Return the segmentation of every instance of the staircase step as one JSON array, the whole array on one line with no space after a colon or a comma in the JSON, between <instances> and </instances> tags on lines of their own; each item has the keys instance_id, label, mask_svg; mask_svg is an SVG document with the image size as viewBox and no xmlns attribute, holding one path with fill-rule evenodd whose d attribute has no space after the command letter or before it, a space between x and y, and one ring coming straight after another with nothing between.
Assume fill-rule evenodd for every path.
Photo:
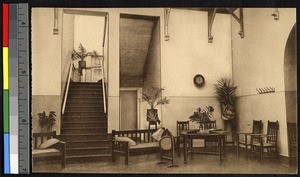
<instances>
[{"instance_id":1,"label":"staircase step","mask_svg":"<svg viewBox=\"0 0 300 177\"><path fill-rule=\"evenodd\" d=\"M74 101L81 102L99 102L99 101L103 102L103 98L102 96L100 97L79 97L76 95L72 95L74 96L68 96L67 99L67 103L70 102Z\"/></svg>"},{"instance_id":2,"label":"staircase step","mask_svg":"<svg viewBox=\"0 0 300 177\"><path fill-rule=\"evenodd\" d=\"M101 80L100 82L72 82L69 84L74 85L102 85L102 84Z\"/></svg>"},{"instance_id":3,"label":"staircase step","mask_svg":"<svg viewBox=\"0 0 300 177\"><path fill-rule=\"evenodd\" d=\"M68 94L68 98L73 98L82 99L84 100L86 98L96 98L101 99L101 98L103 99L102 93L80 93L76 94Z\"/></svg>"},{"instance_id":4,"label":"staircase step","mask_svg":"<svg viewBox=\"0 0 300 177\"><path fill-rule=\"evenodd\" d=\"M64 111L69 112L102 112L104 111L104 107L102 106L71 106L67 105L66 108L66 110Z\"/></svg>"},{"instance_id":5,"label":"staircase step","mask_svg":"<svg viewBox=\"0 0 300 177\"><path fill-rule=\"evenodd\" d=\"M97 94L102 94L102 89L77 89L71 88L73 89L70 89L68 93L69 95L74 94L78 94L82 93L87 94L95 94L99 93Z\"/></svg>"},{"instance_id":6,"label":"staircase step","mask_svg":"<svg viewBox=\"0 0 300 177\"><path fill-rule=\"evenodd\" d=\"M67 122L82 123L88 122L95 121L107 122L107 116L105 115L92 115L88 116L82 115L77 115L69 116L65 114L63 118L63 122Z\"/></svg>"},{"instance_id":7,"label":"staircase step","mask_svg":"<svg viewBox=\"0 0 300 177\"><path fill-rule=\"evenodd\" d=\"M78 128L93 127L97 127L106 128L107 126L107 121L83 121L81 122L62 122L62 128Z\"/></svg>"},{"instance_id":8,"label":"staircase step","mask_svg":"<svg viewBox=\"0 0 300 177\"><path fill-rule=\"evenodd\" d=\"M66 104L66 107L73 107L80 106L78 107L85 106L96 106L101 107L99 106L103 107L103 101L102 99L98 99L98 100L87 101L83 100L72 101L68 101Z\"/></svg>"},{"instance_id":9,"label":"staircase step","mask_svg":"<svg viewBox=\"0 0 300 177\"><path fill-rule=\"evenodd\" d=\"M80 141L67 141L66 144L67 148L85 147L110 147L110 141L108 140L84 140Z\"/></svg>"},{"instance_id":10,"label":"staircase step","mask_svg":"<svg viewBox=\"0 0 300 177\"><path fill-rule=\"evenodd\" d=\"M101 133L107 133L106 127L86 127L82 128L62 128L61 130L62 134L86 134Z\"/></svg>"},{"instance_id":11,"label":"staircase step","mask_svg":"<svg viewBox=\"0 0 300 177\"><path fill-rule=\"evenodd\" d=\"M82 112L84 111L79 111L73 110L75 111L65 111L65 114L63 115L68 116L81 116L79 117L86 116L105 116L107 115L99 110L99 112L94 112L86 111Z\"/></svg>"},{"instance_id":12,"label":"staircase step","mask_svg":"<svg viewBox=\"0 0 300 177\"><path fill-rule=\"evenodd\" d=\"M73 163L80 163L93 162L97 162L110 161L111 157L111 154L99 154L97 155L84 155L70 156L66 156L66 160L68 164Z\"/></svg>"},{"instance_id":13,"label":"staircase step","mask_svg":"<svg viewBox=\"0 0 300 177\"><path fill-rule=\"evenodd\" d=\"M62 141L66 141L66 142L70 141L74 141L91 140L108 140L108 136L107 133L97 133L92 134L61 134L60 137Z\"/></svg>"},{"instance_id":14,"label":"staircase step","mask_svg":"<svg viewBox=\"0 0 300 177\"><path fill-rule=\"evenodd\" d=\"M75 156L84 155L92 155L105 154L109 154L111 150L110 147L83 147L85 148L79 147L81 148L68 148L66 151L66 155L68 156L77 155Z\"/></svg>"}]
</instances>

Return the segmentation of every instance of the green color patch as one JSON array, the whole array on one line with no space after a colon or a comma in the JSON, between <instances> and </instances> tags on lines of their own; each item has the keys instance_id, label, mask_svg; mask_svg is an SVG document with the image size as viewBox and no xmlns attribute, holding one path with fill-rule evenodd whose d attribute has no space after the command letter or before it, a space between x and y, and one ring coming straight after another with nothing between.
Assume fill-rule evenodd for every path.
<instances>
[{"instance_id":1,"label":"green color patch","mask_svg":"<svg viewBox=\"0 0 300 177\"><path fill-rule=\"evenodd\" d=\"M4 90L3 95L4 93L3 98L3 119L4 117L3 123L4 129L4 133L9 133L9 92L8 90Z\"/></svg>"}]
</instances>

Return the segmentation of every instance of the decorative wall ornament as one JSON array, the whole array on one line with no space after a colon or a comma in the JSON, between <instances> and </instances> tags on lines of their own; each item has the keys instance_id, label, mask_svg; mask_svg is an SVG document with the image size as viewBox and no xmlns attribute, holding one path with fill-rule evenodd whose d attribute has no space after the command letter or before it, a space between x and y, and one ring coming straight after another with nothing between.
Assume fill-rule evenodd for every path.
<instances>
[{"instance_id":1,"label":"decorative wall ornament","mask_svg":"<svg viewBox=\"0 0 300 177\"><path fill-rule=\"evenodd\" d=\"M270 15L274 17L274 20L279 20L279 13L278 8L274 8L274 12Z\"/></svg>"},{"instance_id":2,"label":"decorative wall ornament","mask_svg":"<svg viewBox=\"0 0 300 177\"><path fill-rule=\"evenodd\" d=\"M58 8L54 8L54 22L53 33L54 35L58 35L59 34L58 23Z\"/></svg>"},{"instance_id":3,"label":"decorative wall ornament","mask_svg":"<svg viewBox=\"0 0 300 177\"><path fill-rule=\"evenodd\" d=\"M164 11L164 36L165 34L164 39L165 41L169 41L169 39L168 27L170 12L171 8L165 8Z\"/></svg>"},{"instance_id":4,"label":"decorative wall ornament","mask_svg":"<svg viewBox=\"0 0 300 177\"><path fill-rule=\"evenodd\" d=\"M258 88L255 90L260 94L268 93L275 92L275 88L270 86L268 87L266 87L262 88L264 87Z\"/></svg>"}]
</instances>

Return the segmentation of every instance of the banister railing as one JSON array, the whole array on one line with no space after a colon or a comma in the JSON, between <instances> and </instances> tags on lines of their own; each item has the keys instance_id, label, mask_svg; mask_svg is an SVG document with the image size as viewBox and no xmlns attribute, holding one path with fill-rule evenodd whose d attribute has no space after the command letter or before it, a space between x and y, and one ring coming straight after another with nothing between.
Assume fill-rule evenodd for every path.
<instances>
[{"instance_id":1,"label":"banister railing","mask_svg":"<svg viewBox=\"0 0 300 177\"><path fill-rule=\"evenodd\" d=\"M104 58L103 56L101 64L102 78L102 86L103 98L104 112L105 114L107 110L106 109L106 97L105 86L105 82L104 67Z\"/></svg>"},{"instance_id":2,"label":"banister railing","mask_svg":"<svg viewBox=\"0 0 300 177\"><path fill-rule=\"evenodd\" d=\"M66 105L67 97L69 89L70 82L72 73L73 73L73 69L75 69L75 67L73 62L73 60L70 64L69 68L68 77L66 88L66 90L64 94L65 94L64 96L62 110L62 115L64 115L64 113Z\"/></svg>"}]
</instances>

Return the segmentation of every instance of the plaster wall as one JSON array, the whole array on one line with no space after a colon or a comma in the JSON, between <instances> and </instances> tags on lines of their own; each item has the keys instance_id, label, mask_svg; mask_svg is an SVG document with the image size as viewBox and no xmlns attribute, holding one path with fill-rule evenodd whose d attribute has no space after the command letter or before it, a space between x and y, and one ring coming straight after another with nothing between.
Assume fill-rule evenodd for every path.
<instances>
[{"instance_id":1,"label":"plaster wall","mask_svg":"<svg viewBox=\"0 0 300 177\"><path fill-rule=\"evenodd\" d=\"M251 129L253 119L258 119L263 120L264 126L263 132L266 133L267 121L270 120L272 121L279 120L279 149L281 155L287 156L288 147L287 144L286 103L284 77L284 56L287 39L292 28L296 21L296 9L279 8L280 18L279 20L275 20L271 15L274 9L272 8L244 8L244 22L245 36L242 40L237 34L239 27L238 23L232 18L232 49L233 59L233 79L238 88L237 92L238 128L240 131L249 130ZM275 87L276 91L275 93L259 94L255 89L268 86Z\"/></svg>"},{"instance_id":2,"label":"plaster wall","mask_svg":"<svg viewBox=\"0 0 300 177\"><path fill-rule=\"evenodd\" d=\"M54 19L53 8L33 8L32 11L32 17L31 21L32 27L32 41L31 39L32 50L32 110L31 114L32 118L32 123L33 127L32 132L40 132L41 130L38 123L38 113L45 111L47 114L51 111L55 111L57 116L55 125L54 125L53 129L60 133L60 129L61 99L61 47L62 14L60 9L59 14L59 35L53 35L53 23L49 23L49 21L44 19Z\"/></svg>"},{"instance_id":3,"label":"plaster wall","mask_svg":"<svg viewBox=\"0 0 300 177\"><path fill-rule=\"evenodd\" d=\"M199 107L205 108L208 105L214 106L215 110L212 117L217 120L217 127L223 128L223 122L220 115L219 104L215 96L213 86L219 78L224 77L232 78L231 39L231 32L230 15L216 14L212 32L214 39L213 43L209 43L207 38L208 30L207 13L203 12L177 9L171 9L169 24L170 41L163 41L162 50L162 60L161 64L162 86L166 88L163 95L171 99L171 104L162 107L162 117L164 125L176 135L176 120L188 120L189 116ZM193 82L193 77L198 74L202 74L205 78L205 85L198 89ZM191 128L197 128L196 123L190 122Z\"/></svg>"}]
</instances>

